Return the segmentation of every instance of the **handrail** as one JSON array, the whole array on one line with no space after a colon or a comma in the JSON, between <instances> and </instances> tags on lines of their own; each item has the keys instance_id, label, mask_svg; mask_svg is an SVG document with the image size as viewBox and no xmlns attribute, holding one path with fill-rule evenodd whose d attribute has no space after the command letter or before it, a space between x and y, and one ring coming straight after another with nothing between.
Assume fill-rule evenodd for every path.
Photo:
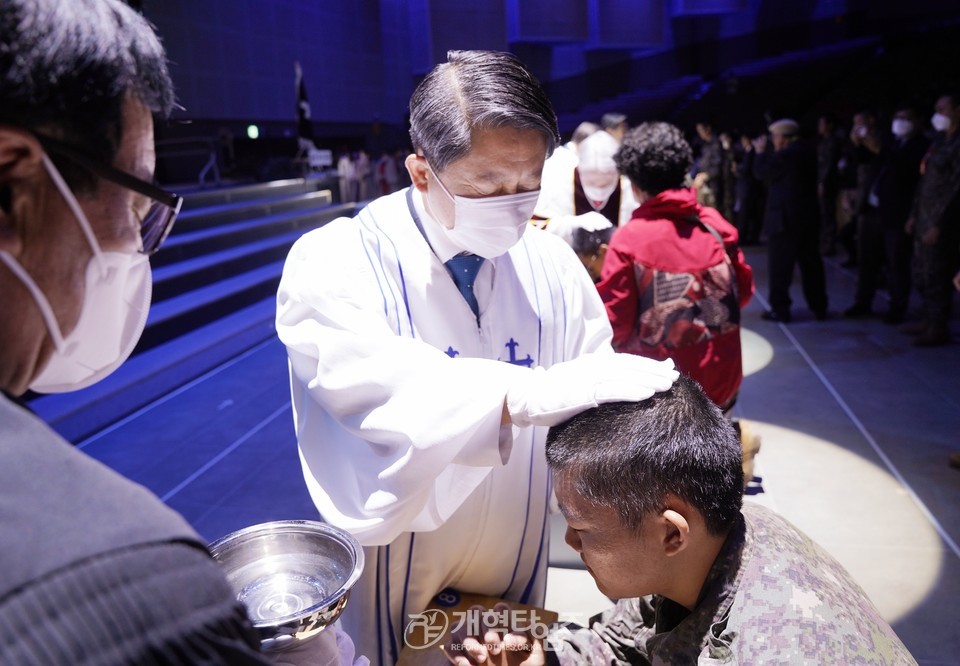
<instances>
[{"instance_id":1,"label":"handrail","mask_svg":"<svg viewBox=\"0 0 960 666\"><path fill-rule=\"evenodd\" d=\"M208 174L213 172L212 184L218 185L221 181L218 159L218 150L219 140L205 137L188 137L190 138L166 139L156 141L157 160L171 158L201 156L206 155L208 158L201 169L197 177L199 185L204 185Z\"/></svg>"}]
</instances>

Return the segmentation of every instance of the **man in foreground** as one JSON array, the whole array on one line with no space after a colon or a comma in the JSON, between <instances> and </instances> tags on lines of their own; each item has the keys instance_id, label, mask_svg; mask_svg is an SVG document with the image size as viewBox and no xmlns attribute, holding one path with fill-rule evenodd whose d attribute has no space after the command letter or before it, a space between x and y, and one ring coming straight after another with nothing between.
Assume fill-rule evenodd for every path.
<instances>
[{"instance_id":1,"label":"man in foreground","mask_svg":"<svg viewBox=\"0 0 960 666\"><path fill-rule=\"evenodd\" d=\"M0 663L13 665L140 664L269 664L259 652L259 640L225 578L197 533L155 496L80 452L15 402L25 391L62 392L89 386L109 374L128 357L141 335L151 299L150 255L159 248L173 224L182 200L151 184L154 167L153 114L168 115L175 100L163 50L146 21L123 3L110 0L6 0L0 13L0 312L0 543Z\"/></svg>"}]
</instances>

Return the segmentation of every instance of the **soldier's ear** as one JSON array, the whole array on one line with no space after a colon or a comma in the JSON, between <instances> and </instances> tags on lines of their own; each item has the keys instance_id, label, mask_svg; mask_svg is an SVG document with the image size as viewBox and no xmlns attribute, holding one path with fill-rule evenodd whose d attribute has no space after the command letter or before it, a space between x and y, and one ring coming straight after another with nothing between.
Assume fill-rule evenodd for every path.
<instances>
[{"instance_id":1,"label":"soldier's ear","mask_svg":"<svg viewBox=\"0 0 960 666\"><path fill-rule=\"evenodd\" d=\"M688 547L690 540L690 524L682 512L668 507L661 513L659 517L662 528L661 533L663 552L668 557L676 555Z\"/></svg>"}]
</instances>

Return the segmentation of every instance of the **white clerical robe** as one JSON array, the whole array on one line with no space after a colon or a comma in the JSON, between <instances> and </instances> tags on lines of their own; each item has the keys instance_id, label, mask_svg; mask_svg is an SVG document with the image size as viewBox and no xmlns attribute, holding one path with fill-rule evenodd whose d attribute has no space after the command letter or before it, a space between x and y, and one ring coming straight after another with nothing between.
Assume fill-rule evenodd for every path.
<instances>
[{"instance_id":1,"label":"white clerical robe","mask_svg":"<svg viewBox=\"0 0 960 666\"><path fill-rule=\"evenodd\" d=\"M300 238L288 254L278 294L277 331L288 350L295 423L305 480L323 519L353 533L365 547L366 565L342 619L342 626L372 663L392 664L403 647L404 626L446 587L542 605L548 552L547 508L551 491L543 450L547 428L500 428L504 398L516 374L610 347L611 331L602 302L578 258L561 239L532 227L507 254L487 261L477 281L480 315L477 319L418 226L438 224L413 203L420 194L410 188L375 200L354 218L340 218Z\"/></svg>"}]
</instances>

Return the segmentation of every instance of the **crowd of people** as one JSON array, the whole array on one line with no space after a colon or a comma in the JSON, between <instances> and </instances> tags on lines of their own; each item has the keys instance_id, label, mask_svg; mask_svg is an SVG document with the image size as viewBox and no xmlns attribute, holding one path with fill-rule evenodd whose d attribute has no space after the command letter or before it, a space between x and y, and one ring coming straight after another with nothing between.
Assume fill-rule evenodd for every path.
<instances>
[{"instance_id":1,"label":"crowd of people","mask_svg":"<svg viewBox=\"0 0 960 666\"><path fill-rule=\"evenodd\" d=\"M960 96L948 90L925 105L910 99L881 112L870 109L857 110L844 125L832 112L819 113L815 133L805 136L796 120L782 119L767 127L773 150L768 149L766 136L721 132L716 135L710 122L696 123L697 160L691 179L701 201L714 206L737 227L742 245L768 244L771 309L764 318L787 323L792 318L789 288L795 264L799 266L806 303L817 320L829 316L821 259L844 251L843 267L857 270L856 290L841 315L858 319L882 315L882 320L911 335L916 346L938 346L950 343L949 321L960 248L960 137ZM879 288L886 288L890 304L884 313L874 312L875 296ZM912 292L919 296L920 312L918 320L907 321Z\"/></svg>"},{"instance_id":2,"label":"crowd of people","mask_svg":"<svg viewBox=\"0 0 960 666\"><path fill-rule=\"evenodd\" d=\"M345 148L340 151L336 166L338 181L339 202L364 202L376 197L386 195L410 185L410 181L403 162L409 150L399 149L381 152L373 161L366 150L362 149L352 151Z\"/></svg>"},{"instance_id":3,"label":"crowd of people","mask_svg":"<svg viewBox=\"0 0 960 666\"><path fill-rule=\"evenodd\" d=\"M821 259L844 251L843 267L857 270L856 289L842 315L848 318L882 317L883 321L913 336L917 346L940 346L950 342L951 284L958 279L960 165L958 95L947 90L926 107L911 99L884 111L860 110L843 126L832 112L818 114L815 132L804 133L799 122L788 118L776 120L762 133L715 131L712 121L697 122L691 132L695 158L686 179L696 192L699 203L714 208L737 229L740 246L768 244L771 308L764 318L787 323L792 317L789 289L795 266L799 266L805 300L815 318L822 321L829 313ZM889 305L885 313L874 312L875 295L880 287L887 290ZM907 322L911 293L919 295L919 319ZM560 218L560 226L574 226L571 221ZM574 133L572 146L583 140Z\"/></svg>"},{"instance_id":4,"label":"crowd of people","mask_svg":"<svg viewBox=\"0 0 960 666\"><path fill-rule=\"evenodd\" d=\"M592 134L561 148L556 115L541 85L519 58L499 51L453 51L420 82L409 101L413 152L403 159L412 186L376 197L356 214L304 234L289 251L278 292L276 328L288 354L296 432L306 485L323 519L354 534L364 547L366 566L341 620L298 653L264 654L247 615L194 530L156 497L71 446L15 400L29 389L54 393L85 387L105 377L129 356L143 329L150 300L150 255L161 249L183 201L153 184L153 125L173 109L174 95L161 42L143 17L118 0L8 0L0 26L0 291L5 315L0 322L0 485L4 547L0 559L0 663L396 664L407 620L447 586L535 606L543 605L548 555L547 517L554 497L569 524L566 540L583 558L601 591L621 601L589 627L555 626L546 638L510 631L466 636L447 653L453 663L479 663L508 633L524 663L616 663L916 662L843 567L788 522L768 511L743 506L742 449L726 415L740 385L739 311L754 290L733 223L697 197L709 184L723 202L721 182L694 169L694 152L678 128L663 122L629 128L623 115L607 115ZM795 122L772 124L772 150L756 138L754 171L767 185L767 217L792 194L775 188L794 168L783 155L799 153ZM956 100L946 96L937 114L948 118L926 159L918 191L942 192L953 153ZM570 209L530 223L551 185L541 182L548 155L576 150L566 196ZM920 198L912 229L932 247L949 236L950 207ZM766 237L793 233L794 217L780 210ZM548 233L563 215L572 218L569 236Z\"/></svg>"}]
</instances>

